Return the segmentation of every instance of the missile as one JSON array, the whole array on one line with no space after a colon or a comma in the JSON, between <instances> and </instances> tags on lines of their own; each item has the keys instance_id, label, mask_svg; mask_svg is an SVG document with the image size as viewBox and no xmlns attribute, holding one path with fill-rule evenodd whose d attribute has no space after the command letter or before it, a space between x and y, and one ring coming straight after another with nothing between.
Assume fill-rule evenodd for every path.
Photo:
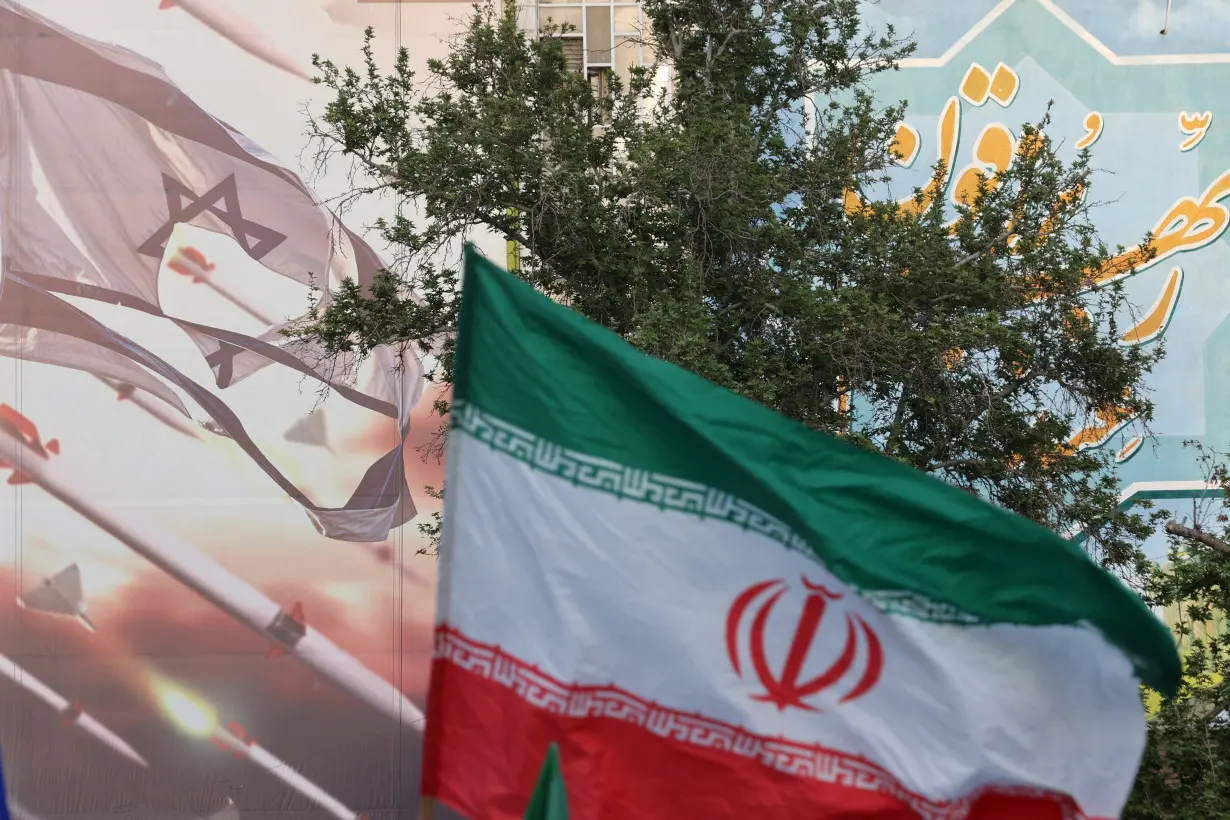
<instances>
[{"instance_id":1,"label":"missile","mask_svg":"<svg viewBox=\"0 0 1230 820\"><path fill-rule=\"evenodd\" d=\"M341 820L356 820L357 814L301 773L260 745L238 724L232 723L223 726L211 706L193 694L164 680L154 680L153 688L160 705L173 724L187 735L205 740L240 759L248 760ZM229 800L228 806L209 819L238 818L238 812Z\"/></svg>"},{"instance_id":2,"label":"missile","mask_svg":"<svg viewBox=\"0 0 1230 820\"><path fill-rule=\"evenodd\" d=\"M4 655L0 655L0 674L8 678L46 703L58 712L66 723L77 727L89 734L115 752L144 767L148 767L147 762L129 744L82 709L81 705L69 701Z\"/></svg>"},{"instance_id":3,"label":"missile","mask_svg":"<svg viewBox=\"0 0 1230 820\"><path fill-rule=\"evenodd\" d=\"M58 439L52 439L44 443L36 426L22 414L8 405L0 405L0 423L13 430L23 443L39 457L46 458L59 455L60 445ZM7 469L12 470L7 480L8 485L20 485L31 483L31 478L18 468L18 461L7 461L0 457L0 470Z\"/></svg>"},{"instance_id":4,"label":"missile","mask_svg":"<svg viewBox=\"0 0 1230 820\"><path fill-rule=\"evenodd\" d=\"M301 601L295 601L292 606L291 610L287 613L288 623L294 624L295 629L306 628L306 618L303 605ZM271 643L266 655L268 660L275 660L286 655L287 651L283 644L275 641Z\"/></svg>"},{"instance_id":5,"label":"missile","mask_svg":"<svg viewBox=\"0 0 1230 820\"><path fill-rule=\"evenodd\" d=\"M167 266L172 271L188 278L195 284L203 284L253 318L267 326L280 324L217 283L211 274L217 266L197 249L188 245L177 249L175 255L168 261Z\"/></svg>"},{"instance_id":6,"label":"missile","mask_svg":"<svg viewBox=\"0 0 1230 820\"><path fill-rule=\"evenodd\" d=\"M163 10L178 7L244 51L272 66L305 80L313 79L299 62L287 54L253 24L233 9L214 0L160 0L159 9Z\"/></svg>"},{"instance_id":7,"label":"missile","mask_svg":"<svg viewBox=\"0 0 1230 820\"><path fill-rule=\"evenodd\" d=\"M192 424L159 401L152 400L143 393L130 384L100 376L95 376L101 381L117 393L118 401L128 401L169 428L194 439L201 440L200 436Z\"/></svg>"},{"instance_id":8,"label":"missile","mask_svg":"<svg viewBox=\"0 0 1230 820\"><path fill-rule=\"evenodd\" d=\"M308 778L255 742L237 737L225 728L217 726L211 739L218 745L238 756L247 759L281 781L286 785L323 808L339 820L356 820L357 814Z\"/></svg>"},{"instance_id":9,"label":"missile","mask_svg":"<svg viewBox=\"0 0 1230 820\"><path fill-rule=\"evenodd\" d=\"M0 458L11 464L19 464L30 481L265 640L281 644L289 655L394 720L421 732L424 714L394 686L313 629L177 535L160 530L132 512L92 500L90 490L80 484L74 471L27 442L9 416L15 414L29 426L34 426L6 405L0 405Z\"/></svg>"},{"instance_id":10,"label":"missile","mask_svg":"<svg viewBox=\"0 0 1230 820\"><path fill-rule=\"evenodd\" d=\"M22 596L18 597L17 603L24 609L73 618L91 634L97 631L94 625L86 615L80 572L78 564L72 564L57 574L46 579Z\"/></svg>"}]
</instances>

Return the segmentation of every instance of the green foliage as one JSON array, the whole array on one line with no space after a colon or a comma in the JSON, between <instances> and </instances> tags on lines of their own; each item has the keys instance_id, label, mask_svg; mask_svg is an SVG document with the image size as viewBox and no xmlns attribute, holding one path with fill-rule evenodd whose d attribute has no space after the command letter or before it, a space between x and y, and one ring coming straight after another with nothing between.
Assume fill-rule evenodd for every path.
<instances>
[{"instance_id":1,"label":"green foliage","mask_svg":"<svg viewBox=\"0 0 1230 820\"><path fill-rule=\"evenodd\" d=\"M1126 307L1120 287L1090 288L1112 257L1088 220L1091 183L1088 153L1065 164L1046 135L1047 118L1020 130L1020 149L1010 169L984 181L969 203L919 193L905 204L875 198L895 158L890 146L903 106L877 107L867 82L913 50L892 33L862 35L857 0L646 0L646 44L670 65L635 70L600 96L587 79L568 70L558 38L525 36L512 15L479 6L447 59L429 63L426 80L414 76L404 51L389 75L375 67L369 30L360 71L315 62L334 99L312 125L324 151L347 155L365 176L363 191L392 193L401 207L381 228L400 256L398 268L365 293L349 283L294 333L320 341L331 354L365 354L377 343L413 343L437 356L436 378L447 385L459 287L457 261L461 239L485 231L519 244L521 277L640 347L805 423L873 448L1062 532L1084 530L1091 550L1110 565L1133 569L1148 523L1138 514L1120 510L1108 454L1066 444L1101 411L1148 421L1152 409L1141 383L1161 351L1117 344Z\"/></svg>"},{"instance_id":2,"label":"green foliage","mask_svg":"<svg viewBox=\"0 0 1230 820\"><path fill-rule=\"evenodd\" d=\"M1225 454L1210 451L1193 442L1187 443L1198 450L1209 484L1220 489L1220 497L1193 504L1191 526L1204 540L1172 536L1166 567L1155 567L1144 587L1146 602L1170 611L1184 655L1185 677L1178 695L1166 701L1151 696L1159 708L1151 718L1148 743L1134 792L1123 815L1124 820L1199 820L1230 816L1230 697L1230 635L1226 631L1226 613L1230 612L1230 527L1224 505L1230 498L1230 479Z\"/></svg>"},{"instance_id":3,"label":"green foliage","mask_svg":"<svg viewBox=\"0 0 1230 820\"><path fill-rule=\"evenodd\" d=\"M1153 409L1141 385L1162 350L1118 345L1129 308L1119 285L1092 286L1124 258L1102 244L1088 216L1093 206L1089 153L1063 162L1047 134L1047 113L1019 129L1017 153L1009 169L982 180L968 202L953 200L949 168L935 167L932 185L902 203L882 198L902 105L880 107L867 90L870 81L913 50L891 32L860 34L857 0L646 0L645 47L665 62L612 79L604 94L568 68L558 38L525 36L512 13L478 6L448 56L417 77L404 50L388 74L376 67L369 29L359 70L314 61L333 98L311 127L324 158L345 155L363 179L354 195L391 194L398 208L380 227L398 261L365 292L351 281L319 303L292 335L319 342L327 353L354 362L381 344L414 344L436 362L432 377L447 387L460 289L460 242L484 233L517 243L520 277L641 348L807 424L886 454L1066 534L1083 530L1090 553L1132 582L1152 605L1183 608L1189 679L1152 717L1143 768L1125 817L1143 820L1230 816L1227 782L1227 637L1199 624L1226 610L1230 554L1198 542L1176 545L1167 568L1152 567L1138 549L1157 516L1121 510L1110 454L1071 446L1074 431L1130 417L1146 426ZM438 546L439 517L419 525L423 537ZM1210 478L1227 487L1226 472L1210 459ZM446 392L435 404L441 417L449 411ZM441 456L441 434L428 454Z\"/></svg>"},{"instance_id":4,"label":"green foliage","mask_svg":"<svg viewBox=\"0 0 1230 820\"><path fill-rule=\"evenodd\" d=\"M1230 704L1225 677L1227 670L1225 637L1210 641L1195 640L1185 660L1187 678L1176 697L1164 702L1150 721L1148 741L1133 793L1122 816L1126 820L1205 820L1209 818L1230 816L1230 723L1222 714Z\"/></svg>"}]
</instances>

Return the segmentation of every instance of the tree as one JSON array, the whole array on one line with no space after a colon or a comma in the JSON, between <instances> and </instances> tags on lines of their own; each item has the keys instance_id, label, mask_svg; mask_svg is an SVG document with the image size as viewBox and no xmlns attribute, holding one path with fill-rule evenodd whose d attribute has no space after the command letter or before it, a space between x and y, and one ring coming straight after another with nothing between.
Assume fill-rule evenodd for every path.
<instances>
[{"instance_id":1,"label":"tree","mask_svg":"<svg viewBox=\"0 0 1230 820\"><path fill-rule=\"evenodd\" d=\"M1102 451L1074 446L1073 430L1128 418L1147 424L1152 409L1141 383L1161 352L1120 346L1118 323L1130 308L1118 284L1090 289L1125 259L1148 261L1148 237L1135 257L1105 247L1091 223L1089 154L1065 164L1046 132L1047 119L1021 127L1014 161L1006 171L979 177L949 197L950 169L937 165L931 184L903 203L882 199L903 105L878 107L866 84L913 50L892 32L861 34L857 0L646 0L646 45L669 61L669 70L638 69L601 92L568 68L558 38L525 36L511 12L478 6L447 60L430 62L425 82L414 76L404 51L389 75L375 67L369 30L359 71L315 61L333 99L311 126L323 152L348 156L365 181L355 194L392 193L400 210L380 226L399 262L366 292L348 282L292 332L334 355L362 356L381 343L414 344L439 356L434 377L447 386L458 296L457 249L469 233L482 229L518 243L522 278L640 347L806 424L882 452L1059 531L1084 531L1090 550L1109 565L1135 572L1148 523L1139 512L1119 510L1113 464ZM654 80L672 74L668 90Z\"/></svg>"},{"instance_id":2,"label":"tree","mask_svg":"<svg viewBox=\"0 0 1230 820\"><path fill-rule=\"evenodd\" d=\"M1169 521L1166 526L1171 542L1166 566L1153 568L1142 591L1150 605L1167 608L1174 619L1184 658L1184 678L1179 692L1171 699L1160 701L1150 722L1148 743L1133 795L1123 815L1126 820L1194 820L1230 816L1230 694L1230 637L1225 628L1230 606L1230 523L1224 509L1230 498L1230 472L1225 455L1191 442L1205 468L1206 482L1219 490L1218 497L1194 504L1190 521Z\"/></svg>"}]
</instances>

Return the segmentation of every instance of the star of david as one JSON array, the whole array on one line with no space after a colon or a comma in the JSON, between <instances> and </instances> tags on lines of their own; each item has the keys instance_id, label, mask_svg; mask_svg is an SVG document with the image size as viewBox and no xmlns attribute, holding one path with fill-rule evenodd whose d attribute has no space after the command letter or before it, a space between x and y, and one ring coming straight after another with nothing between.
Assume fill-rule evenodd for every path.
<instances>
[{"instance_id":1,"label":"star of david","mask_svg":"<svg viewBox=\"0 0 1230 820\"><path fill-rule=\"evenodd\" d=\"M258 261L287 239L285 235L243 217L235 176L231 174L202 195L197 195L181 182L163 173L162 177L168 210L168 220L136 250L139 254L161 260L176 224L191 222L207 211L217 217L230 229L231 234L250 257Z\"/></svg>"},{"instance_id":2,"label":"star of david","mask_svg":"<svg viewBox=\"0 0 1230 820\"><path fill-rule=\"evenodd\" d=\"M218 339L219 348L205 357L205 361L215 370L216 383L219 388L225 388L230 385L234 375L234 359L244 351L240 347Z\"/></svg>"}]
</instances>

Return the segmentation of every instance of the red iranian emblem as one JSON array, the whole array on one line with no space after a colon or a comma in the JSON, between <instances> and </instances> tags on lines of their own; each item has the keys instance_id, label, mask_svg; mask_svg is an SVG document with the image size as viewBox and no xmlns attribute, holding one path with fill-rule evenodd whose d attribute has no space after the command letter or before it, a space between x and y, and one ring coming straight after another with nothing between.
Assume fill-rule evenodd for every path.
<instances>
[{"instance_id":1,"label":"red iranian emblem","mask_svg":"<svg viewBox=\"0 0 1230 820\"><path fill-rule=\"evenodd\" d=\"M805 700L839 686L843 687L855 675L858 679L839 699L839 703L851 702L867 694L879 681L883 666L883 651L879 638L858 613L845 612L845 641L840 653L824 671L809 679L799 680L812 649L823 656L826 647L835 647L835 641L828 640L829 630L816 641L824 618L832 603L842 600L843 596L801 577L802 586L807 594L787 653L779 673L775 675L766 656L765 634L771 615L791 587L782 579L761 582L746 588L734 601L727 616L726 639L729 657L736 674L743 676L742 659L745 647L750 657L752 669L765 689L764 693L751 696L755 700L773 703L782 712L789 706L809 711L820 711ZM754 612L744 641L742 627L745 616ZM860 643L866 648L858 665Z\"/></svg>"}]
</instances>

